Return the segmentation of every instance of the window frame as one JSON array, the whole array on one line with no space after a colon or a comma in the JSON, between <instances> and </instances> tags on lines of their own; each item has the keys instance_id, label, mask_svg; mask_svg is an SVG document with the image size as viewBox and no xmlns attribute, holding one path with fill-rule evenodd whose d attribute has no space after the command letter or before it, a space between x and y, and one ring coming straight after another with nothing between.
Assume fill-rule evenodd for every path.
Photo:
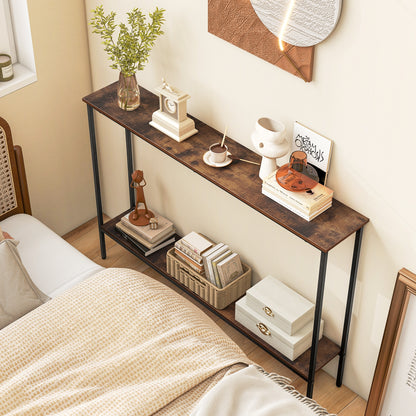
<instances>
[{"instance_id":1,"label":"window frame","mask_svg":"<svg viewBox=\"0 0 416 416\"><path fill-rule=\"evenodd\" d=\"M3 33L4 46L0 42L0 48L7 48L7 50L0 50L0 53L5 53L11 56L12 60L14 76L11 80L4 82L0 82L0 97L4 96L13 92L36 81L37 79L34 55L31 33L27 0L0 0L0 24L4 24L0 33L0 37ZM19 31L14 29L19 28Z\"/></svg>"},{"instance_id":2,"label":"window frame","mask_svg":"<svg viewBox=\"0 0 416 416\"><path fill-rule=\"evenodd\" d=\"M0 28L2 28L0 34L0 53L5 53L11 56L13 64L17 62L17 56L14 38L14 34L11 14L9 0L0 0Z\"/></svg>"}]
</instances>

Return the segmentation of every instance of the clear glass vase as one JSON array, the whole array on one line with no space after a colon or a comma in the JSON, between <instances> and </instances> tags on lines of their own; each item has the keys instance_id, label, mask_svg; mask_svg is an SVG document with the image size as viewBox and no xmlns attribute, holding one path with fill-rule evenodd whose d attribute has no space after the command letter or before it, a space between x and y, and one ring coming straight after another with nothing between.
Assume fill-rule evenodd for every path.
<instances>
[{"instance_id":1,"label":"clear glass vase","mask_svg":"<svg viewBox=\"0 0 416 416\"><path fill-rule=\"evenodd\" d=\"M134 110L140 106L140 91L135 74L128 76L120 72L118 88L117 92L118 98L118 104L121 109L128 111Z\"/></svg>"}]
</instances>

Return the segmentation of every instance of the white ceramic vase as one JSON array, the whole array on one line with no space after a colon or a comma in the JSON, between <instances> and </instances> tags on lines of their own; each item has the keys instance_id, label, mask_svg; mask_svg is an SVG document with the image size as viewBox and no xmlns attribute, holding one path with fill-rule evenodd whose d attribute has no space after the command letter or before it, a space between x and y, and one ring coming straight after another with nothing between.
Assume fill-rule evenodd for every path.
<instances>
[{"instance_id":1,"label":"white ceramic vase","mask_svg":"<svg viewBox=\"0 0 416 416\"><path fill-rule=\"evenodd\" d=\"M257 152L263 156L259 173L259 177L263 180L277 169L276 159L285 156L289 150L289 144L286 138L286 130L285 126L282 122L273 120L269 118L263 117L257 120L254 131L252 132L251 137L252 142Z\"/></svg>"}]
</instances>

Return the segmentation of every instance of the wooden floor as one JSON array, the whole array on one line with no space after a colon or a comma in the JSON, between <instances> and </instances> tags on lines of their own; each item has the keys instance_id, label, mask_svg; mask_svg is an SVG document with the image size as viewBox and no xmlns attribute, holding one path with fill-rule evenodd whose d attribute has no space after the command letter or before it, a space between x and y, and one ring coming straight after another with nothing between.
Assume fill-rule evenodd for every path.
<instances>
[{"instance_id":1,"label":"wooden floor","mask_svg":"<svg viewBox=\"0 0 416 416\"><path fill-rule=\"evenodd\" d=\"M135 269L153 277L177 290L175 286L130 253L106 237L107 255L105 260L101 260L96 219L92 220L65 235L64 239L95 262L105 267L125 267ZM313 398L330 412L343 416L360 416L364 415L366 403L362 398L344 386L337 388L333 378L321 370L316 374ZM201 306L204 311L235 341L251 360L255 361L267 371L280 374L291 379L294 387L306 395L306 382L237 331L208 310ZM188 296L191 301L194 300Z\"/></svg>"}]
</instances>

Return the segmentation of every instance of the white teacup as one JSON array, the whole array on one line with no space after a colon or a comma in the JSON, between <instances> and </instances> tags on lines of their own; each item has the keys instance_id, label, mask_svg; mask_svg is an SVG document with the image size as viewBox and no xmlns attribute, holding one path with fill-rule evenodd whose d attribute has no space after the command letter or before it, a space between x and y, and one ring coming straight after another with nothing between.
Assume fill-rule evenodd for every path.
<instances>
[{"instance_id":1,"label":"white teacup","mask_svg":"<svg viewBox=\"0 0 416 416\"><path fill-rule=\"evenodd\" d=\"M216 143L211 145L209 149L210 153L209 156L209 160L213 163L222 163L226 161L228 148L225 144L221 147L221 143Z\"/></svg>"}]
</instances>

